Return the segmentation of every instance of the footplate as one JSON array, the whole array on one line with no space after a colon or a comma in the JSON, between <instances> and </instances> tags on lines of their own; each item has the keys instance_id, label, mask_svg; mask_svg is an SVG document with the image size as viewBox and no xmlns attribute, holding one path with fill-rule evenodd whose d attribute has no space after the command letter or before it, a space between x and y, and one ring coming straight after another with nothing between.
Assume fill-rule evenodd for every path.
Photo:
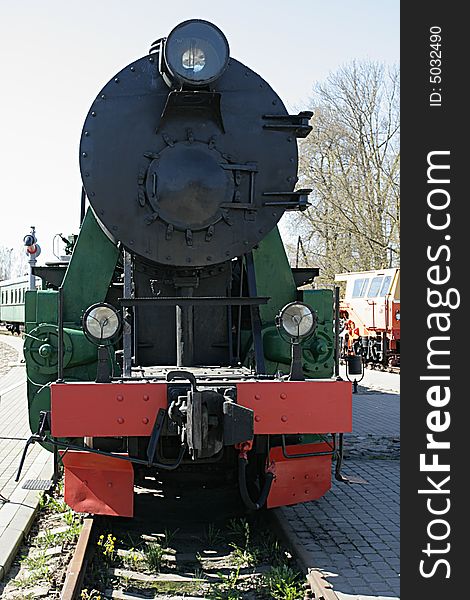
<instances>
[{"instance_id":1,"label":"footplate","mask_svg":"<svg viewBox=\"0 0 470 600\"><path fill-rule=\"evenodd\" d=\"M45 491L49 491L53 487L54 483L53 479L45 480L35 479L31 479L25 481L22 486L23 489L32 490Z\"/></svg>"}]
</instances>

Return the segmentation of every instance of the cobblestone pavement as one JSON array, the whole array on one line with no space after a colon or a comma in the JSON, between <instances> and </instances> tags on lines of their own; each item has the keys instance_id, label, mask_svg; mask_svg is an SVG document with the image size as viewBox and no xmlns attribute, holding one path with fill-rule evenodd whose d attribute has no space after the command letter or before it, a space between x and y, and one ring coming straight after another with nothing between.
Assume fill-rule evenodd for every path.
<instances>
[{"instance_id":1,"label":"cobblestone pavement","mask_svg":"<svg viewBox=\"0 0 470 600\"><path fill-rule=\"evenodd\" d=\"M14 481L26 440L30 436L30 432L26 391L26 377L25 366L21 362L23 340L15 336L0 334L0 510L0 580L7 572L19 545L24 536L28 532L33 519L38 501L38 492L24 489L23 484L26 479L49 479L52 474L52 465L51 454L37 444L30 449L25 461L20 483Z\"/></svg>"},{"instance_id":2,"label":"cobblestone pavement","mask_svg":"<svg viewBox=\"0 0 470 600\"><path fill-rule=\"evenodd\" d=\"M5 344L0 340L0 377L7 373L10 368L10 364L18 360L18 352L10 346Z\"/></svg>"},{"instance_id":3,"label":"cobblestone pavement","mask_svg":"<svg viewBox=\"0 0 470 600\"><path fill-rule=\"evenodd\" d=\"M386 372L367 368L364 371L364 376L359 385L359 389L362 387L378 391L389 392L399 394L400 390L400 378L399 374ZM343 379L347 380L345 365L340 365L340 374Z\"/></svg>"},{"instance_id":4,"label":"cobblestone pavement","mask_svg":"<svg viewBox=\"0 0 470 600\"><path fill-rule=\"evenodd\" d=\"M345 458L361 458L400 459L400 395L373 391L369 389L359 388L359 392L353 395L353 433L345 435Z\"/></svg>"},{"instance_id":5,"label":"cobblestone pavement","mask_svg":"<svg viewBox=\"0 0 470 600\"><path fill-rule=\"evenodd\" d=\"M0 327L0 377L8 371L13 363L24 362L23 353L23 347L24 341L22 337L10 334L4 327Z\"/></svg>"},{"instance_id":6,"label":"cobblestone pavement","mask_svg":"<svg viewBox=\"0 0 470 600\"><path fill-rule=\"evenodd\" d=\"M307 561L307 566L322 570L340 600L372 600L398 598L400 586L399 571L399 447L400 437L399 420L400 412L398 393L385 393L366 387L359 386L359 393L353 395L353 433L345 435L345 459L343 471L346 476L355 476L365 480L365 484L345 484L334 481L331 491L319 500L280 509L294 532L295 540L303 549L303 562ZM399 389L399 381L389 379L387 383L389 389ZM396 379L398 375L384 374Z\"/></svg>"},{"instance_id":7,"label":"cobblestone pavement","mask_svg":"<svg viewBox=\"0 0 470 600\"><path fill-rule=\"evenodd\" d=\"M358 476L368 482L363 485L352 485L335 483L329 493L317 501L280 509L296 533L297 537L309 555L312 567L320 569L328 574L327 578L339 598L346 598L350 595L362 597L399 597L399 461L389 460L350 460L345 464L344 474Z\"/></svg>"}]
</instances>

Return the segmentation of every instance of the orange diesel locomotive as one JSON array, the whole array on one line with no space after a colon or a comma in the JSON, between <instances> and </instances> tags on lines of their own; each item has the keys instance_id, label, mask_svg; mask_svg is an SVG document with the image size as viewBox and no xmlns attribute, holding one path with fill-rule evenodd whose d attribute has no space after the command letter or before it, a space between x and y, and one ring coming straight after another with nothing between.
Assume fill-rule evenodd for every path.
<instances>
[{"instance_id":1,"label":"orange diesel locomotive","mask_svg":"<svg viewBox=\"0 0 470 600\"><path fill-rule=\"evenodd\" d=\"M346 281L346 288L344 298L340 306L340 315L342 322L343 356L354 354L361 355L366 363L394 367L399 366L400 362L400 268L390 268L380 270L344 273L336 275L335 281Z\"/></svg>"}]
</instances>

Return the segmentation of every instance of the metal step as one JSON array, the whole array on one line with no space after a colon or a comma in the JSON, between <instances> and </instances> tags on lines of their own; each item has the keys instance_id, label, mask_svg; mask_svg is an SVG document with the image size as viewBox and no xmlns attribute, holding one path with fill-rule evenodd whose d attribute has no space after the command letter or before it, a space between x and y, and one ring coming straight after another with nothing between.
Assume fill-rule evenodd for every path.
<instances>
[{"instance_id":1,"label":"metal step","mask_svg":"<svg viewBox=\"0 0 470 600\"><path fill-rule=\"evenodd\" d=\"M54 483L51 479L46 480L34 479L26 480L22 487L23 489L34 490L39 490L46 491L50 490Z\"/></svg>"}]
</instances>

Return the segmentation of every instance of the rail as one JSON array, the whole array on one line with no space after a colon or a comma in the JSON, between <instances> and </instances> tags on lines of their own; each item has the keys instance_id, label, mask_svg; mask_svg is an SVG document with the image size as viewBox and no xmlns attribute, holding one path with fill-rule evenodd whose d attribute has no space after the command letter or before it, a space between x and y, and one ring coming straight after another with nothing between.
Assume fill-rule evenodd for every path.
<instances>
[{"instance_id":1,"label":"rail","mask_svg":"<svg viewBox=\"0 0 470 600\"><path fill-rule=\"evenodd\" d=\"M71 561L68 567L63 588L60 596L61 600L77 600L86 567L87 561L86 562L88 545L91 538L94 524L94 520L92 517L84 518L83 526Z\"/></svg>"}]
</instances>

